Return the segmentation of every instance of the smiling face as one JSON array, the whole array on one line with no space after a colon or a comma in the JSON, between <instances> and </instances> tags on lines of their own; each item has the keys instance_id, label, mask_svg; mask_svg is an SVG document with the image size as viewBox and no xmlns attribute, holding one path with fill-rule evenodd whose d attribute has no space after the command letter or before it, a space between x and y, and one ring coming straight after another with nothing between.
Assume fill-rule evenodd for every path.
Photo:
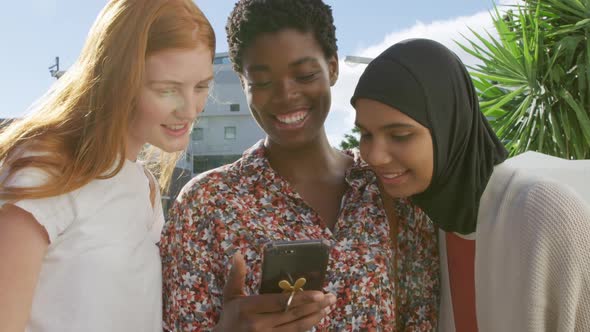
<instances>
[{"instance_id":1,"label":"smiling face","mask_svg":"<svg viewBox=\"0 0 590 332\"><path fill-rule=\"evenodd\" d=\"M360 144L361 157L366 161L376 174L385 191L394 198L407 197L424 192L431 183L433 172L433 148L432 139L429 129L423 126L398 110L382 103L368 99L360 98L355 102L356 116L356 124L361 133Z\"/></svg>"},{"instance_id":2,"label":"smiling face","mask_svg":"<svg viewBox=\"0 0 590 332\"><path fill-rule=\"evenodd\" d=\"M267 134L271 142L287 147L296 147L310 143L324 132L324 122L328 114L331 102L330 87L335 83L338 72L338 62L336 56L327 59L312 33L303 33L293 29L284 29L277 32L260 34L245 51L242 63L244 70L241 76L248 102L253 115L260 126Z\"/></svg>"},{"instance_id":3,"label":"smiling face","mask_svg":"<svg viewBox=\"0 0 590 332\"><path fill-rule=\"evenodd\" d=\"M182 49L170 49L158 52L146 58L144 80L138 98L137 107L130 125L128 140L128 158L135 159L142 147L146 142L167 152L175 152L185 149L189 141L193 123L198 115L203 110L208 94L209 85L213 78L213 71L211 51L206 46L188 50Z\"/></svg>"}]
</instances>

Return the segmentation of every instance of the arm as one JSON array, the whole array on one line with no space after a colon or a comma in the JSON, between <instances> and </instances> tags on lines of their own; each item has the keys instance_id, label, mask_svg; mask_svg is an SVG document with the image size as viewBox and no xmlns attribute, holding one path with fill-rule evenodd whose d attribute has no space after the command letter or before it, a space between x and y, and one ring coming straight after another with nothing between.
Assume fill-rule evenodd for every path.
<instances>
[{"instance_id":1,"label":"arm","mask_svg":"<svg viewBox=\"0 0 590 332\"><path fill-rule=\"evenodd\" d=\"M529 304L527 314L529 330L542 331L590 331L590 206L572 190L558 183L549 182L536 184L528 192L524 211L525 219L522 245L525 249L525 261L529 262L526 272L528 284L523 295Z\"/></svg>"},{"instance_id":2,"label":"arm","mask_svg":"<svg viewBox=\"0 0 590 332\"><path fill-rule=\"evenodd\" d=\"M34 293L45 252L49 244L49 239L46 231L31 214L11 204L5 204L0 210L0 309L0 320L1 324L0 332L24 331L30 312Z\"/></svg>"}]
</instances>

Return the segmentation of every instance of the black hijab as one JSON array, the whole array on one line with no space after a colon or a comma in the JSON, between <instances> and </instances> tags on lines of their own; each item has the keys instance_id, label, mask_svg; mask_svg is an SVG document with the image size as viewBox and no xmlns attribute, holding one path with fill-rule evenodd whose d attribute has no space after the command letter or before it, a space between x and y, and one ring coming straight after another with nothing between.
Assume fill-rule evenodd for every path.
<instances>
[{"instance_id":1,"label":"black hijab","mask_svg":"<svg viewBox=\"0 0 590 332\"><path fill-rule=\"evenodd\" d=\"M432 181L426 191L411 197L412 201L426 212L429 217L445 231L466 234L475 232L480 199L495 166L506 159L507 152L480 111L477 95L466 68L455 54L441 44L427 39L412 39L395 44L382 53L369 64L360 79L351 100L353 106L358 98L372 99L397 109L429 129L433 140L434 158L434 168Z\"/></svg>"}]
</instances>

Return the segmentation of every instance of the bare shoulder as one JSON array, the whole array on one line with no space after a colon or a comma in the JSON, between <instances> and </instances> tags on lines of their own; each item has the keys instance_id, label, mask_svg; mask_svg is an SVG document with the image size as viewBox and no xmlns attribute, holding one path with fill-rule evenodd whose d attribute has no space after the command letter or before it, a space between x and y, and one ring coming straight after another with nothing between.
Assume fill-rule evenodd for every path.
<instances>
[{"instance_id":1,"label":"bare shoulder","mask_svg":"<svg viewBox=\"0 0 590 332\"><path fill-rule=\"evenodd\" d=\"M3 204L0 208L0 295L0 305L3 309L0 315L4 328L12 331L23 330L30 312L31 304L37 280L49 242L48 236L44 229L30 213L12 204Z\"/></svg>"},{"instance_id":2,"label":"bare shoulder","mask_svg":"<svg viewBox=\"0 0 590 332\"><path fill-rule=\"evenodd\" d=\"M0 207L0 232L2 241L19 241L23 240L27 241L31 240L32 243L36 243L48 245L49 243L49 239L48 234L43 226L39 224L32 214L13 204L5 204Z\"/></svg>"}]
</instances>

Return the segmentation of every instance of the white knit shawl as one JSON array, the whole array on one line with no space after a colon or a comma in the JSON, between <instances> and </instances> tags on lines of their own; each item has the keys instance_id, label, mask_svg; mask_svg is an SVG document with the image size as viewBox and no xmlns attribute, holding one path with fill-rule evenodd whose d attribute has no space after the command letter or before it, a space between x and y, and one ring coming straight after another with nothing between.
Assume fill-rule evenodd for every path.
<instances>
[{"instance_id":1,"label":"white knit shawl","mask_svg":"<svg viewBox=\"0 0 590 332\"><path fill-rule=\"evenodd\" d=\"M590 331L590 161L569 161L536 153L529 152L504 162L496 167L481 200L476 233L476 259L475 268L477 317L479 331L519 331Z\"/></svg>"}]
</instances>

